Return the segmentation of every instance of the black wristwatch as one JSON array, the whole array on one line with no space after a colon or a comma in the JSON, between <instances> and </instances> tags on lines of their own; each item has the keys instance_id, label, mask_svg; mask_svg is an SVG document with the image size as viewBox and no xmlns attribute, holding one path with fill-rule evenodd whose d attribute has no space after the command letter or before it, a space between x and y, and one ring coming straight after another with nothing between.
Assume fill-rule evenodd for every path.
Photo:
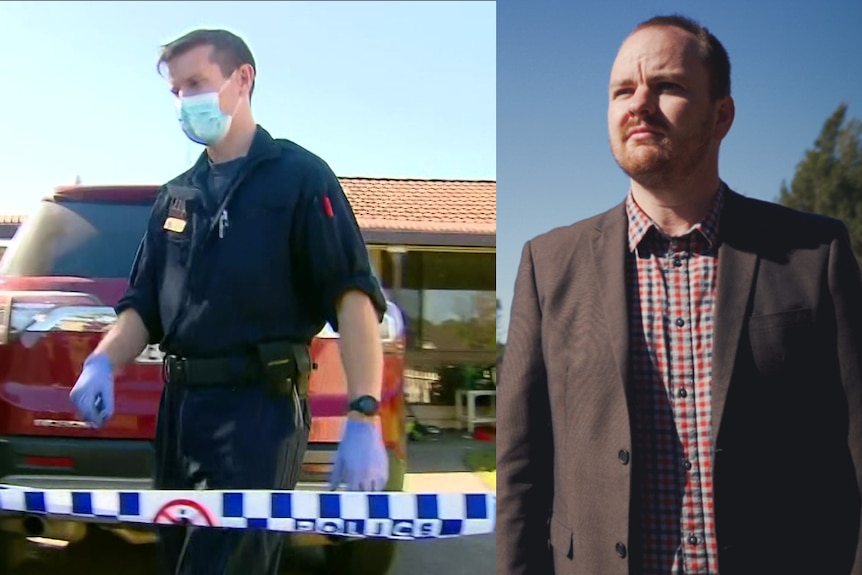
<instances>
[{"instance_id":1,"label":"black wristwatch","mask_svg":"<svg viewBox=\"0 0 862 575\"><path fill-rule=\"evenodd\" d=\"M378 400L372 396L365 395L357 398L350 402L349 406L349 410L358 412L366 416L373 416L378 414L379 406Z\"/></svg>"}]
</instances>

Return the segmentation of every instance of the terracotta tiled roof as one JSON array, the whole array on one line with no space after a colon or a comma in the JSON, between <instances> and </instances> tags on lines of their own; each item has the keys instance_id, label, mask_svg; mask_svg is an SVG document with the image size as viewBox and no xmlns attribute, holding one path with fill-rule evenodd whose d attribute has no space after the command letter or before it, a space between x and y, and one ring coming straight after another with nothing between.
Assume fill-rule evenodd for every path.
<instances>
[{"instance_id":1,"label":"terracotta tiled roof","mask_svg":"<svg viewBox=\"0 0 862 575\"><path fill-rule=\"evenodd\" d=\"M362 228L378 230L482 234L496 234L496 181L389 179L342 177L342 185Z\"/></svg>"},{"instance_id":2,"label":"terracotta tiled roof","mask_svg":"<svg viewBox=\"0 0 862 575\"><path fill-rule=\"evenodd\" d=\"M496 182L492 180L438 180L341 177L341 181L361 228L367 230L496 235ZM23 222L25 215L0 215L0 224L17 225Z\"/></svg>"}]
</instances>

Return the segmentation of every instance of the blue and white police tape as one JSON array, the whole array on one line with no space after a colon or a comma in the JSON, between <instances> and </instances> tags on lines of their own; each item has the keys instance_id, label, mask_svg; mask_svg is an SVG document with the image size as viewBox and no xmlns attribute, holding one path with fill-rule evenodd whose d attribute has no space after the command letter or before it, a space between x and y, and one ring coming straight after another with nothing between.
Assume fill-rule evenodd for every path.
<instances>
[{"instance_id":1,"label":"blue and white police tape","mask_svg":"<svg viewBox=\"0 0 862 575\"><path fill-rule=\"evenodd\" d=\"M233 490L137 490L133 491L97 490L37 489L12 485L0 485L0 513L39 515L98 523L167 524L246 529L264 529L281 532L326 534L341 536L406 540L447 538L492 533L495 529L496 494L492 493L429 493Z\"/></svg>"}]
</instances>

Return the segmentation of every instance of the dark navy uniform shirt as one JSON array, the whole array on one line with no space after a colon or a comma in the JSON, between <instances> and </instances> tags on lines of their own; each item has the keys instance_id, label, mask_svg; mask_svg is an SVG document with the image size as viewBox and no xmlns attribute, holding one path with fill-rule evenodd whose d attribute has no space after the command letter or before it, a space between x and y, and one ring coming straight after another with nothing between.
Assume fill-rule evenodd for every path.
<instances>
[{"instance_id":1,"label":"dark navy uniform shirt","mask_svg":"<svg viewBox=\"0 0 862 575\"><path fill-rule=\"evenodd\" d=\"M137 310L149 332L151 343L161 343L165 352L191 357L212 357L249 350L259 342L286 339L309 342L327 322L338 330L336 303L341 294L355 288L369 295L381 320L387 304L372 271L358 224L335 174L323 160L291 141L274 139L259 126L247 157L212 166L205 152L193 168L163 186L154 204L148 229L139 247L131 273L129 288L115 309L118 314L130 308Z\"/></svg>"}]
</instances>

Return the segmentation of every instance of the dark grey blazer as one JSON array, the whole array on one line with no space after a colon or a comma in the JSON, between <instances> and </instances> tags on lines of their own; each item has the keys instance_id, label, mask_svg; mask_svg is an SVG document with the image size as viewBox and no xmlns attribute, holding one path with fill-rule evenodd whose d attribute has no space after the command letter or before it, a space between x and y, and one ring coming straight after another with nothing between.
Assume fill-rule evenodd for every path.
<instances>
[{"instance_id":1,"label":"dark grey blazer","mask_svg":"<svg viewBox=\"0 0 862 575\"><path fill-rule=\"evenodd\" d=\"M862 575L860 528L862 480L862 282L844 224L728 192L721 217L712 396L716 527L721 575L759 574ZM633 449L627 398L629 343L625 270L627 220L623 203L605 213L540 236L525 244L515 286L507 345L498 387L497 484L497 575L637 575L638 542L633 538L630 498L634 459L619 454Z\"/></svg>"}]
</instances>

